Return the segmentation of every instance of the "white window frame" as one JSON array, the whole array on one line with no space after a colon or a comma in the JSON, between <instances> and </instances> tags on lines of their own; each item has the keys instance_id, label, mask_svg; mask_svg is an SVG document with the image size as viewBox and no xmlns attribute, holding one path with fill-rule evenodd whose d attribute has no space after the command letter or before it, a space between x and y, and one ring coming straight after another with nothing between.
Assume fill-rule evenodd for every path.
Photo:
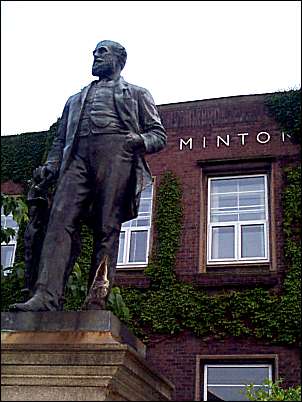
<instances>
[{"instance_id":1,"label":"white window frame","mask_svg":"<svg viewBox=\"0 0 302 402\"><path fill-rule=\"evenodd\" d=\"M19 227L13 226L15 227L9 226L7 226L7 218L12 218L13 220L13 216L12 213L5 215L3 212L3 208L1 208L1 218L4 217L4 225L2 226L4 229L9 228L13 228L15 231L15 236L12 237L8 243L2 242L1 245L1 254L2 252L2 247L5 246L14 246L13 252L11 257L10 264L2 267L5 269L12 266L14 264L16 251L17 245L17 236ZM6 270L5 273L8 273L9 271L10 270Z\"/></svg>"},{"instance_id":2,"label":"white window frame","mask_svg":"<svg viewBox=\"0 0 302 402\"><path fill-rule=\"evenodd\" d=\"M143 192L140 200L147 199L151 199L150 212L148 216L150 220L150 226L137 226L139 227L128 225L130 226L123 226L122 224L121 233L125 234L123 258L123 262L117 262L117 268L146 267L148 263L150 246L151 231L152 221L153 201L154 187L154 183L152 180L151 187L151 197L143 197ZM146 251L146 260L138 262L130 262L129 259L130 255L130 251L131 233L140 231L144 231L147 232ZM140 219L140 211L139 211L136 219ZM129 222L126 223L129 224Z\"/></svg>"},{"instance_id":3,"label":"white window frame","mask_svg":"<svg viewBox=\"0 0 302 402\"><path fill-rule=\"evenodd\" d=\"M207 264L237 264L246 263L269 262L269 216L268 193L268 179L267 174L252 174L250 175L220 176L210 177L208 179L207 225ZM220 179L234 179L249 178L252 177L264 177L264 192L265 218L257 220L234 221L224 222L210 222L211 206L211 183L215 180ZM257 225L264 225L264 257L241 257L241 237L242 233L241 228L243 226L254 226ZM217 259L211 258L212 244L212 227L222 227L224 226L229 227L234 227L235 232L234 239L234 258L221 258Z\"/></svg>"},{"instance_id":4,"label":"white window frame","mask_svg":"<svg viewBox=\"0 0 302 402\"><path fill-rule=\"evenodd\" d=\"M204 381L203 400L207 402L207 399L208 387L212 386L219 387L244 387L250 384L208 384L207 377L208 379L208 368L226 368L231 367L238 368L242 367L255 368L268 368L269 375L268 380L272 382L272 364L267 363L265 364L248 364L250 363L242 364L236 364L238 363L230 364L222 364L216 363L218 364L209 363L211 364L205 364L204 367ZM259 386L264 384L254 384L252 385Z\"/></svg>"}]
</instances>

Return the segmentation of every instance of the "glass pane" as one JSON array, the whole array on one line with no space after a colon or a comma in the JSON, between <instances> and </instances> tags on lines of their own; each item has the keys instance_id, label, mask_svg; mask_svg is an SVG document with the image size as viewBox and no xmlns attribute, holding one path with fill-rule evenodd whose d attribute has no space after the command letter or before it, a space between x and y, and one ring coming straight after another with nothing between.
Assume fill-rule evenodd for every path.
<instances>
[{"instance_id":1,"label":"glass pane","mask_svg":"<svg viewBox=\"0 0 302 402\"><path fill-rule=\"evenodd\" d=\"M208 388L208 394L207 401L247 401L249 400L246 395L245 387L219 387L211 386L209 387Z\"/></svg>"},{"instance_id":2,"label":"glass pane","mask_svg":"<svg viewBox=\"0 0 302 402\"><path fill-rule=\"evenodd\" d=\"M120 234L119 241L119 245L118 258L117 262L119 263L123 263L124 250L125 238L125 232L121 232Z\"/></svg>"},{"instance_id":3,"label":"glass pane","mask_svg":"<svg viewBox=\"0 0 302 402\"><path fill-rule=\"evenodd\" d=\"M239 216L240 221L257 220L261 220L265 219L265 215L264 212L244 212L246 213L241 213Z\"/></svg>"},{"instance_id":4,"label":"glass pane","mask_svg":"<svg viewBox=\"0 0 302 402\"><path fill-rule=\"evenodd\" d=\"M221 227L212 227L212 249L211 251L212 259L225 258L234 258L234 230L235 230L233 226L225 226Z\"/></svg>"},{"instance_id":5,"label":"glass pane","mask_svg":"<svg viewBox=\"0 0 302 402\"><path fill-rule=\"evenodd\" d=\"M265 242L264 229L264 225L246 225L241 227L241 247L242 257L265 257Z\"/></svg>"},{"instance_id":6,"label":"glass pane","mask_svg":"<svg viewBox=\"0 0 302 402\"><path fill-rule=\"evenodd\" d=\"M239 179L239 190L240 192L247 191L260 190L264 190L264 177L251 177L249 178L243 178Z\"/></svg>"},{"instance_id":7,"label":"glass pane","mask_svg":"<svg viewBox=\"0 0 302 402\"><path fill-rule=\"evenodd\" d=\"M129 227L130 227L132 222L134 221L132 220L125 222L122 224L122 228Z\"/></svg>"},{"instance_id":8,"label":"glass pane","mask_svg":"<svg viewBox=\"0 0 302 402\"><path fill-rule=\"evenodd\" d=\"M211 222L229 222L238 221L238 214L217 214L213 213L212 215L211 213Z\"/></svg>"},{"instance_id":9,"label":"glass pane","mask_svg":"<svg viewBox=\"0 0 302 402\"><path fill-rule=\"evenodd\" d=\"M139 226L150 226L150 218L141 218L143 219L137 218L136 220L136 224L137 228Z\"/></svg>"},{"instance_id":10,"label":"glass pane","mask_svg":"<svg viewBox=\"0 0 302 402\"><path fill-rule=\"evenodd\" d=\"M147 242L147 231L133 231L131 234L129 263L130 262L146 262Z\"/></svg>"},{"instance_id":11,"label":"glass pane","mask_svg":"<svg viewBox=\"0 0 302 402\"><path fill-rule=\"evenodd\" d=\"M152 194L152 185L150 185L146 187L141 194L141 197L146 198L151 198Z\"/></svg>"},{"instance_id":12,"label":"glass pane","mask_svg":"<svg viewBox=\"0 0 302 402\"><path fill-rule=\"evenodd\" d=\"M232 207L233 209L237 209L237 195L231 194L222 194L218 195L212 195L211 198L211 208L228 208Z\"/></svg>"},{"instance_id":13,"label":"glass pane","mask_svg":"<svg viewBox=\"0 0 302 402\"><path fill-rule=\"evenodd\" d=\"M15 245L1 245L1 264L4 268L12 266L13 260L12 262Z\"/></svg>"},{"instance_id":14,"label":"glass pane","mask_svg":"<svg viewBox=\"0 0 302 402\"><path fill-rule=\"evenodd\" d=\"M17 223L13 218L11 215L8 215L6 218L6 227L11 228L18 228L18 224Z\"/></svg>"},{"instance_id":15,"label":"glass pane","mask_svg":"<svg viewBox=\"0 0 302 402\"><path fill-rule=\"evenodd\" d=\"M222 387L209 386L207 392L207 401L247 401L249 400L246 395L246 391L245 387L231 387L233 386L227 387L228 386ZM264 386L255 386L253 390L257 391L260 389L266 389L268 393L268 388Z\"/></svg>"},{"instance_id":16,"label":"glass pane","mask_svg":"<svg viewBox=\"0 0 302 402\"><path fill-rule=\"evenodd\" d=\"M1 215L1 226L2 228L6 227L5 224L6 220L4 215Z\"/></svg>"},{"instance_id":17,"label":"glass pane","mask_svg":"<svg viewBox=\"0 0 302 402\"><path fill-rule=\"evenodd\" d=\"M208 367L208 384L222 384L227 385L235 384L240 385L253 383L254 384L262 384L264 380L269 377L269 367L239 367L233 366L235 367Z\"/></svg>"},{"instance_id":18,"label":"glass pane","mask_svg":"<svg viewBox=\"0 0 302 402\"><path fill-rule=\"evenodd\" d=\"M239 206L241 207L246 206L250 206L259 205L264 207L264 193L262 192L252 192L250 193L245 193L239 194Z\"/></svg>"},{"instance_id":19,"label":"glass pane","mask_svg":"<svg viewBox=\"0 0 302 402\"><path fill-rule=\"evenodd\" d=\"M139 213L144 212L150 212L151 208L151 199L141 199L139 209Z\"/></svg>"},{"instance_id":20,"label":"glass pane","mask_svg":"<svg viewBox=\"0 0 302 402\"><path fill-rule=\"evenodd\" d=\"M237 192L237 183L238 179L216 179L211 181L211 193L223 193L230 192L232 193Z\"/></svg>"}]
</instances>

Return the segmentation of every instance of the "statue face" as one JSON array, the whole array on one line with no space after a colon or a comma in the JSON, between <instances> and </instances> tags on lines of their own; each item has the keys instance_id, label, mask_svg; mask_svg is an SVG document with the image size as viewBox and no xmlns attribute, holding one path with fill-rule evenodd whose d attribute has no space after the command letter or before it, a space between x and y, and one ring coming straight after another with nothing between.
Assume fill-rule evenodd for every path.
<instances>
[{"instance_id":1,"label":"statue face","mask_svg":"<svg viewBox=\"0 0 302 402\"><path fill-rule=\"evenodd\" d=\"M113 49L112 46L103 44L101 41L93 52L94 59L92 69L92 74L101 78L109 77L117 71L119 67L119 63L118 58Z\"/></svg>"}]
</instances>

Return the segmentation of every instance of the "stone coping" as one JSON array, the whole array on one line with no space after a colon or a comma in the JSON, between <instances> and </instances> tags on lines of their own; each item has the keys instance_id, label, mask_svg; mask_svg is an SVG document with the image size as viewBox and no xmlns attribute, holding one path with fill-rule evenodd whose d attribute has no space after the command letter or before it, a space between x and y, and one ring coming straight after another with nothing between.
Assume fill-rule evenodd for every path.
<instances>
[{"instance_id":1,"label":"stone coping","mask_svg":"<svg viewBox=\"0 0 302 402\"><path fill-rule=\"evenodd\" d=\"M118 341L129 345L144 357L146 356L146 347L111 311L103 310L91 310L87 311L70 311L66 312L62 311L36 312L1 312L1 332L56 332L60 333L65 332L72 332L76 333L91 332L108 334Z\"/></svg>"}]
</instances>

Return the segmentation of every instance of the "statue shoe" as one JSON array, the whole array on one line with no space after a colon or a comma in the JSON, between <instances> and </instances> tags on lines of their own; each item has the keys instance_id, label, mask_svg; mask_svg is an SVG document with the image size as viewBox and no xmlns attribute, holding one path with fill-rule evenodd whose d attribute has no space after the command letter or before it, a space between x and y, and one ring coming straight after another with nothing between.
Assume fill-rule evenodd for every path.
<instances>
[{"instance_id":1,"label":"statue shoe","mask_svg":"<svg viewBox=\"0 0 302 402\"><path fill-rule=\"evenodd\" d=\"M89 301L84 303L82 307L82 310L106 310L106 304L105 300L101 299L103 300L99 300L96 302L91 302Z\"/></svg>"},{"instance_id":2,"label":"statue shoe","mask_svg":"<svg viewBox=\"0 0 302 402\"><path fill-rule=\"evenodd\" d=\"M59 310L50 302L45 302L41 296L37 294L27 301L28 302L22 303L16 303L9 306L9 311L13 311L18 312L18 311L29 312L53 311L55 311Z\"/></svg>"}]
</instances>

